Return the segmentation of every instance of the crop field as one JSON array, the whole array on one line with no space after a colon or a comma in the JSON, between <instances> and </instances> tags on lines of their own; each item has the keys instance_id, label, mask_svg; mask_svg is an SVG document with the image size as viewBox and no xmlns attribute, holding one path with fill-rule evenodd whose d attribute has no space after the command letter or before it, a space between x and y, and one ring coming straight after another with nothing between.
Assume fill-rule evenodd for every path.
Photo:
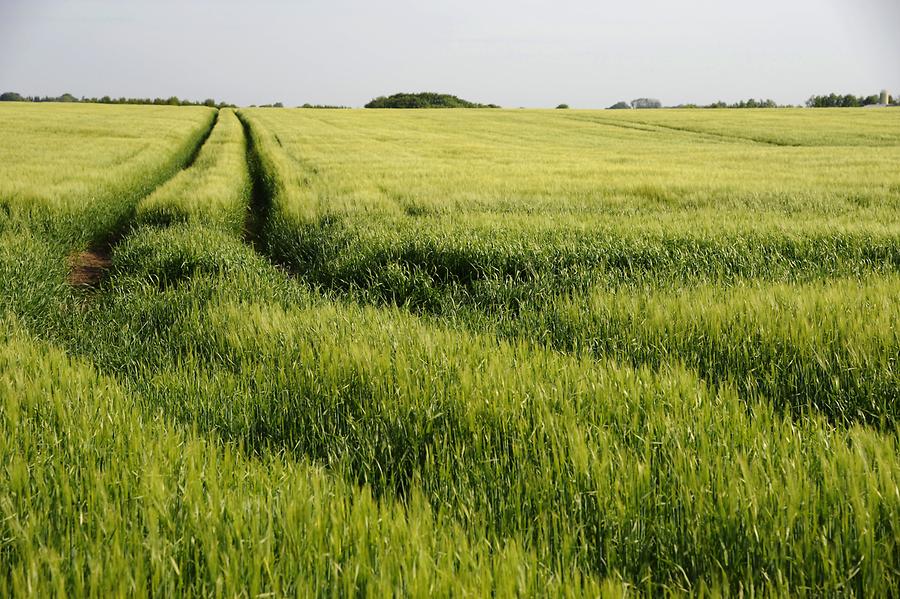
<instances>
[{"instance_id":1,"label":"crop field","mask_svg":"<svg viewBox=\"0 0 900 599\"><path fill-rule=\"evenodd\" d=\"M0 587L2 596L629 596L633 595L892 596L900 582L900 111L839 109L596 111L227 109L8 103L0 104Z\"/></svg>"}]
</instances>

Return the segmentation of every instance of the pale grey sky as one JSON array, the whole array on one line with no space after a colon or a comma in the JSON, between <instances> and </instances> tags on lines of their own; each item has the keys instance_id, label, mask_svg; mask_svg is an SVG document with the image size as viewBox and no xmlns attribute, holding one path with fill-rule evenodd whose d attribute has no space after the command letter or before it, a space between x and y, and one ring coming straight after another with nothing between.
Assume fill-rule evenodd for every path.
<instances>
[{"instance_id":1,"label":"pale grey sky","mask_svg":"<svg viewBox=\"0 0 900 599\"><path fill-rule=\"evenodd\" d=\"M281 101L290 106L306 102L360 106L374 96L401 91L443 91L469 99L509 106L548 107L564 101L576 107L600 107L641 96L659 97L665 104L770 97L781 103L801 103L814 92L877 93L883 86L900 96L900 0L615 0L459 0L435 2L424 0L254 0L0 0L0 90L41 95L103 96L214 98L244 104Z\"/></svg>"}]
</instances>

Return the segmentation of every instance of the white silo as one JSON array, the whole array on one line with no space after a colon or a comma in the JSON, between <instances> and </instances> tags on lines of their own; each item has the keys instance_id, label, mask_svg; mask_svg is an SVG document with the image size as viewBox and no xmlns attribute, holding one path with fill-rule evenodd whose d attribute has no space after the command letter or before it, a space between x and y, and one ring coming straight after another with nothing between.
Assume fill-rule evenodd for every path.
<instances>
[{"instance_id":1,"label":"white silo","mask_svg":"<svg viewBox=\"0 0 900 599\"><path fill-rule=\"evenodd\" d=\"M885 105L889 104L888 103L889 97L888 91L884 88L881 92L880 100L880 104Z\"/></svg>"}]
</instances>

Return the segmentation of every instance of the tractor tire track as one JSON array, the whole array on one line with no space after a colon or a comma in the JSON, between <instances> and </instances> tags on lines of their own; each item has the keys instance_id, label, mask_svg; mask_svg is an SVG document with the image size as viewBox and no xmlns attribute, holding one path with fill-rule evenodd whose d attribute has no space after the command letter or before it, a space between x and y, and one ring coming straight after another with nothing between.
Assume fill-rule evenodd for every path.
<instances>
[{"instance_id":1,"label":"tractor tire track","mask_svg":"<svg viewBox=\"0 0 900 599\"><path fill-rule=\"evenodd\" d=\"M264 170L249 123L244 116L237 112L235 114L240 122L244 132L246 151L246 157L250 178L251 186L250 197L244 227L243 235L244 241L262 256L269 257L266 250L265 235L265 224L271 213L273 197L273 191Z\"/></svg>"},{"instance_id":2,"label":"tractor tire track","mask_svg":"<svg viewBox=\"0 0 900 599\"><path fill-rule=\"evenodd\" d=\"M657 123L651 123L643 121L616 121L599 118L587 118L576 115L568 115L568 119L631 130L652 133L658 133L663 130L687 134L697 137L720 141L727 141L739 143L750 143L778 147L803 147L803 144L776 141L769 139L713 132Z\"/></svg>"},{"instance_id":3,"label":"tractor tire track","mask_svg":"<svg viewBox=\"0 0 900 599\"><path fill-rule=\"evenodd\" d=\"M67 261L69 271L66 282L72 287L91 291L96 290L107 277L112 266L112 255L115 247L123 241L131 231L138 204L183 171L192 167L217 124L220 110L216 109L206 129L196 141L187 158L180 167L169 176L148 188L132 205L130 210L106 236L90 245L87 249L70 254Z\"/></svg>"}]
</instances>

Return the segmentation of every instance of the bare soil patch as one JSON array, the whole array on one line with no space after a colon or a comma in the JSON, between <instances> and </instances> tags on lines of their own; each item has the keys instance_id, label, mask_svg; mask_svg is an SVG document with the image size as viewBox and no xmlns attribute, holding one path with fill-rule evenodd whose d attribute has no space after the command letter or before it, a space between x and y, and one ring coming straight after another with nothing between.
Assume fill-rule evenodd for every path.
<instances>
[{"instance_id":1,"label":"bare soil patch","mask_svg":"<svg viewBox=\"0 0 900 599\"><path fill-rule=\"evenodd\" d=\"M106 276L111 266L111 255L108 250L95 248L80 252L74 253L69 257L69 269L68 283L74 287L81 287L96 288Z\"/></svg>"}]
</instances>

